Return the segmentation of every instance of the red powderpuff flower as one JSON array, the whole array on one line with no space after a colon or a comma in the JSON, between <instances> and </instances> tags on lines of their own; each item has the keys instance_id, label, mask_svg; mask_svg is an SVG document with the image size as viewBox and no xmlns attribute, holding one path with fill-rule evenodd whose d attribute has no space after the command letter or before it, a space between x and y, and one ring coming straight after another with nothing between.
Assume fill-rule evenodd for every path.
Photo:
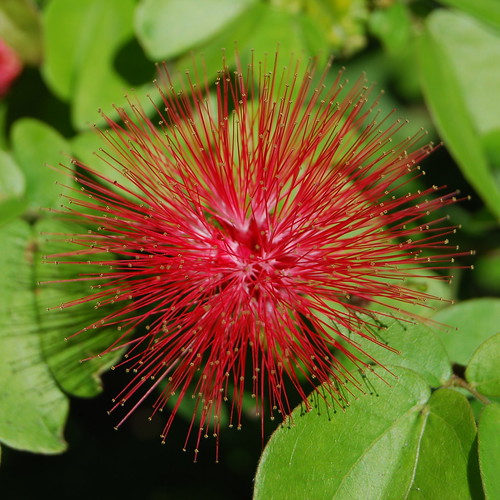
<instances>
[{"instance_id":1,"label":"red powderpuff flower","mask_svg":"<svg viewBox=\"0 0 500 500\"><path fill-rule=\"evenodd\" d=\"M221 409L227 403L232 424L241 427L243 390L250 390L263 423L266 412L288 414L292 408L284 386L293 386L308 405L304 385L327 384L333 394L338 391L336 383L355 382L335 356L340 351L363 369L352 333L378 342L369 331L372 321L364 315L366 304L393 300L385 315L400 317L399 304L425 303L433 297L405 286L405 279L423 275L423 269L444 269L452 259L446 240L454 227L441 227L446 218L428 219L432 211L456 200L453 194L434 195L442 188L402 194L409 179L423 175L417 164L433 149L432 145L417 148L422 132L393 145L390 137L405 124L380 118L363 78L346 90L341 72L333 84L326 87L327 72L313 85L314 63L303 70L298 62L281 69L276 56L231 72L225 64L215 80L215 101L211 96L207 77L197 83L188 73L185 89L176 89L167 74L165 85L157 84L162 102L153 121L132 101L129 110L118 108L120 123L104 115L111 131L101 133L107 144L100 156L117 170L113 179L88 166L75 161L79 168L75 178L87 196L73 198L64 213L94 227L87 232L70 236L76 250L51 257L59 262L84 263L90 255L101 271L77 276L73 281L100 278L101 284L88 295L63 306L92 302L97 307L122 303L122 307L89 326L117 325L118 331L107 352L124 345L130 347L124 363L133 369L134 377L117 398L115 408L128 403L129 409L121 423L159 386L162 392L153 404L153 415L173 399L162 437L167 435L184 396L195 398L196 408L189 432L196 423L196 452L202 436L219 434ZM131 340L130 333L137 327L140 334Z\"/></svg>"},{"instance_id":2,"label":"red powderpuff flower","mask_svg":"<svg viewBox=\"0 0 500 500\"><path fill-rule=\"evenodd\" d=\"M7 94L13 82L19 75L22 69L22 63L16 52L12 49L0 38L0 98Z\"/></svg>"}]
</instances>

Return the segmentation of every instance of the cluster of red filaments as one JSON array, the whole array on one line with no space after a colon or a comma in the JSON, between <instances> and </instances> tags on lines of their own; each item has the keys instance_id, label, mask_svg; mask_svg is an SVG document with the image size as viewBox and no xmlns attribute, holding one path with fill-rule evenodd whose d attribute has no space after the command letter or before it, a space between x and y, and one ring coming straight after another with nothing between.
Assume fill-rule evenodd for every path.
<instances>
[{"instance_id":1,"label":"cluster of red filaments","mask_svg":"<svg viewBox=\"0 0 500 500\"><path fill-rule=\"evenodd\" d=\"M123 363L133 371L133 378L116 399L116 408L126 404L129 409L122 422L158 387L162 390L153 405L153 413L162 410L170 399L170 413L162 437L166 436L184 397L197 401L190 432L196 435L196 454L202 437L220 434L222 406L227 404L231 425L241 427L244 390L251 392L260 418L291 412L285 385L292 386L307 404L307 385L327 384L335 394L337 383L356 382L336 357L340 351L361 368L356 335L378 342L367 330L369 319L359 319L368 303L389 302L385 315L401 317L405 304L425 304L434 297L404 285L408 279L422 276L425 269L448 269L457 249L448 250L448 235L456 230L428 215L455 200L454 194L442 194L439 187L408 193L412 180L423 174L417 164L432 150L432 146L418 147L423 132L394 145L390 138L406 124L387 117L381 119L363 78L347 88L342 73L327 87L328 70L314 83L312 64L303 70L298 62L281 68L277 56L231 71L224 66L211 90L205 81L197 83L188 75L183 89L175 89L168 76L160 86L161 104L153 121L132 100L128 111L118 108L119 122L105 116L110 129L102 134L106 144L99 156L116 170L113 178L79 162L75 178L85 196L74 195L64 213L92 227L87 233L70 236L76 250L51 257L61 263L90 263L101 266L99 273L84 273L72 281L96 278L100 283L88 296L63 305L68 306L89 302L101 308L104 316L92 326L116 325L118 330L107 352L125 344L129 351ZM115 304L113 312L105 313L107 304Z\"/></svg>"}]
</instances>

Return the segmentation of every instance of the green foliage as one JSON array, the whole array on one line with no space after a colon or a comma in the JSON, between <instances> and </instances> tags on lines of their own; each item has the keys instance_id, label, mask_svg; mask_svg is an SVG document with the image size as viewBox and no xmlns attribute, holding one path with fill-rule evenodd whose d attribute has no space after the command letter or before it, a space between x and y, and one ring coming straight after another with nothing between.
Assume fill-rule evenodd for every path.
<instances>
[{"instance_id":1,"label":"green foliage","mask_svg":"<svg viewBox=\"0 0 500 500\"><path fill-rule=\"evenodd\" d=\"M468 473L480 474L476 463L469 464L469 455L477 432L470 407L464 396L450 389L442 389L432 394L426 382L413 371L402 368L393 368L397 379L386 380L387 375L379 370L366 376L364 381L370 392L351 401L350 405L342 410L327 407L325 402L316 395L310 400L313 410L305 414L303 405L292 413L292 426L284 425L276 431L263 454L256 476L255 499L304 498L405 498L419 496L426 498L469 498Z\"/></svg>"},{"instance_id":2,"label":"green foliage","mask_svg":"<svg viewBox=\"0 0 500 500\"><path fill-rule=\"evenodd\" d=\"M499 333L488 339L480 345L473 355L467 367L466 374L466 379L474 389L487 396L500 397L500 330Z\"/></svg>"},{"instance_id":3,"label":"green foliage","mask_svg":"<svg viewBox=\"0 0 500 500\"><path fill-rule=\"evenodd\" d=\"M195 0L146 0L138 6L135 16L135 24L138 38L152 60L161 60L176 57L190 50L200 46L222 30L229 24L233 23L236 17L247 15L247 11L251 5L256 3L256 0L246 0L235 2L231 0L213 0L202 2ZM171 19L175 19L175 23L171 23ZM170 25L170 29L164 29Z\"/></svg>"},{"instance_id":4,"label":"green foliage","mask_svg":"<svg viewBox=\"0 0 500 500\"><path fill-rule=\"evenodd\" d=\"M26 181L23 173L15 161L10 153L0 150L0 226L9 220L23 213L25 209L25 205L23 197L25 193L25 187Z\"/></svg>"},{"instance_id":5,"label":"green foliage","mask_svg":"<svg viewBox=\"0 0 500 500\"><path fill-rule=\"evenodd\" d=\"M64 174L51 166L57 165L63 158L63 153L70 154L69 144L61 137L59 133L44 123L30 118L26 118L17 121L12 128L11 134L12 154L24 175L26 185L24 193L27 201L27 209L39 216L40 208L48 208L58 206L58 196L61 192L60 182L64 182L65 178Z\"/></svg>"},{"instance_id":6,"label":"green foliage","mask_svg":"<svg viewBox=\"0 0 500 500\"><path fill-rule=\"evenodd\" d=\"M41 453L58 453L65 450L66 446L63 437L63 429L68 410L68 400L60 391L47 366L42 352L38 321L38 312L35 305L33 270L36 248L36 239L29 225L22 221L14 221L0 229L0 237L5 258L0 260L0 271L3 278L0 301L0 393L0 441L14 448Z\"/></svg>"},{"instance_id":7,"label":"green foliage","mask_svg":"<svg viewBox=\"0 0 500 500\"><path fill-rule=\"evenodd\" d=\"M149 114L157 97L151 81L155 74L154 62L165 60L175 83L192 67L193 54L201 54L209 80L219 71L223 48L229 65L234 63L235 44L244 68L252 54L272 57L277 46L284 59L317 57L320 62L335 54L334 67L345 65L347 78L356 79L363 70L391 93L380 100L382 115L397 106L397 117L411 118L411 129L430 128L430 139L444 140L444 148L424 164L428 175L413 181L410 191L443 184L474 196L472 202L450 207L448 215L453 225L465 227L449 240L466 250L477 249L478 257L464 257L456 266L476 265L477 273L457 270L453 289L440 279L414 278L405 285L445 300L427 305L405 305L395 302L371 307L377 315L371 334L391 349L355 338L371 366L363 375L342 354L338 358L353 370L363 391L353 390L347 401L311 394L309 413L302 404L273 435L263 453L255 481L255 498L364 498L500 498L500 372L500 299L481 297L500 291L498 220L500 216L500 64L500 3L496 0L439 0L440 6L432 2L342 0L4 0L0 2L0 37L18 53L26 68L6 98L0 99L0 240L2 245L0 307L0 441L10 448L45 454L61 453L68 447L63 436L71 397L92 398L102 390L101 375L120 358L122 350L97 358L118 332L111 327L74 334L94 323L105 311L81 304L69 310L58 308L61 303L87 295L91 284L75 281L69 286L55 281L69 279L92 268L93 263L71 268L43 263L44 255L67 250L67 238L80 229L52 218L68 188L73 188L71 154L113 179L116 173L99 153L104 139L90 130L91 124L106 127L98 108L116 119L115 107L138 101ZM248 493L255 467L240 440L227 455L240 465L247 463ZM216 493L232 477L219 465L224 480L212 480L215 498L234 496L233 492ZM419 321L403 316L397 320L384 316L388 306L409 310ZM9 468L9 453L3 451L7 479L19 476ZM186 401L178 411L189 421L193 410ZM254 440L261 427L250 419L248 432ZM73 421L67 438L83 433ZM404 128L397 132L394 143L410 133ZM98 454L106 460L107 447L101 444ZM327 83L336 77L336 69L326 76ZM44 481L35 481L38 496ZM179 486L189 496L190 484ZM373 357L384 367L372 364Z\"/></svg>"},{"instance_id":8,"label":"green foliage","mask_svg":"<svg viewBox=\"0 0 500 500\"><path fill-rule=\"evenodd\" d=\"M462 302L437 312L432 319L439 324L435 331L445 346L451 361L466 366L469 362L473 354L484 341L500 331L500 299L492 298L482 298Z\"/></svg>"},{"instance_id":9,"label":"green foliage","mask_svg":"<svg viewBox=\"0 0 500 500\"><path fill-rule=\"evenodd\" d=\"M500 478L498 472L500 468L500 457L498 451L500 448L500 405L493 403L484 408L480 417L478 430L479 450L479 460L486 498L492 500L500 496Z\"/></svg>"},{"instance_id":10,"label":"green foliage","mask_svg":"<svg viewBox=\"0 0 500 500\"><path fill-rule=\"evenodd\" d=\"M132 80L133 84L145 84L150 81L154 73L153 68L147 65L134 37L133 26L135 0L52 0L44 11L43 20L46 52L42 72L47 83L55 94L62 99L71 102L72 123L76 129L87 129L92 122L103 123L97 116L97 109L103 107L107 113L112 114L112 104L121 105L125 103L124 93L130 89Z\"/></svg>"},{"instance_id":11,"label":"green foliage","mask_svg":"<svg viewBox=\"0 0 500 500\"><path fill-rule=\"evenodd\" d=\"M358 384L365 389L362 396L347 396L348 404L341 398L332 397L324 387L309 397L311 411L307 412L303 403L293 412L290 420L275 432L263 453L256 477L255 498L349 498L481 498L483 486L489 499L489 489L498 487L493 479L491 463L498 463L498 447L496 456L489 442L481 451L481 423L486 414L485 436L500 435L500 421L489 416L497 406L484 396L498 396L500 373L498 367L500 335L489 336L488 322L479 323L474 332L461 332L461 340L474 338L479 347L470 360L466 370L467 383L451 373L450 359L454 359L454 343L448 354L438 340L439 327L424 332L421 325L409 325L402 328L401 322L395 321L376 335L398 350L400 354L376 352L376 356L386 369L377 367L358 376ZM471 405L463 393L457 392L457 388L465 388L485 405L480 421L479 450L476 424ZM481 301L470 301L456 307L459 321L465 307L480 307L486 305ZM445 366L442 376L429 373L429 367ZM449 307L436 315L453 318L454 307ZM479 469L478 456L481 461L481 474ZM343 398L348 392L342 389ZM360 345L365 348L368 341Z\"/></svg>"},{"instance_id":12,"label":"green foliage","mask_svg":"<svg viewBox=\"0 0 500 500\"><path fill-rule=\"evenodd\" d=\"M491 96L495 94L500 82L500 71L497 65L491 65L490 61L500 58L500 37L466 15L437 10L427 18L426 29L420 40L419 47L420 70L422 78L424 91L439 130L468 180L481 195L498 220L500 216L500 188L489 164L489 157L497 157L498 142L489 140L490 134L496 135L500 128L499 115L495 108L491 106Z\"/></svg>"},{"instance_id":13,"label":"green foliage","mask_svg":"<svg viewBox=\"0 0 500 500\"><path fill-rule=\"evenodd\" d=\"M111 367L123 355L124 349L119 349L101 357L100 354L108 348L118 333L115 327L106 327L95 330L90 326L95 320L94 304L80 304L68 310L57 306L71 300L77 300L92 293L92 287L98 286L100 280L74 282L62 285L60 281L72 279L80 273L96 272L100 267L83 264L75 269L70 269L66 266L51 265L44 262L44 256L74 249L68 241L58 241L59 235L68 231L68 225L54 220L41 220L35 227L36 231L45 237L40 239L39 247L34 264L34 270L38 280L43 283L36 295L37 308L40 313L39 321L41 332L41 346L44 357L54 378L65 393L80 397L94 397L102 391L100 375ZM102 316L115 311L116 307L100 308ZM70 332L82 332L64 341Z\"/></svg>"},{"instance_id":14,"label":"green foliage","mask_svg":"<svg viewBox=\"0 0 500 500\"><path fill-rule=\"evenodd\" d=\"M474 16L478 19L487 23L491 23L495 27L500 28L500 4L495 0L440 0L441 3L454 7Z\"/></svg>"},{"instance_id":15,"label":"green foliage","mask_svg":"<svg viewBox=\"0 0 500 500\"><path fill-rule=\"evenodd\" d=\"M383 366L395 366L408 368L417 372L431 387L438 387L441 383L445 383L451 377L451 369L444 346L429 327L423 324L416 324L412 321L406 320L398 320L379 316L376 321L380 324L380 329L373 328L373 336L376 340L381 341L383 345L374 344L370 339L364 338L359 339L352 335L352 340L356 342L363 351ZM385 346L391 346L390 350Z\"/></svg>"}]
</instances>

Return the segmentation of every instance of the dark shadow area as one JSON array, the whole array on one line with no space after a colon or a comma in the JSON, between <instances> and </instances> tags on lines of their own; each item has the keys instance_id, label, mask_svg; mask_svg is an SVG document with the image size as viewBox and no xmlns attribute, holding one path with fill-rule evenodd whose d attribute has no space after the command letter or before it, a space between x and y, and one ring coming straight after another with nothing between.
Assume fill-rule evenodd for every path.
<instances>
[{"instance_id":1,"label":"dark shadow area","mask_svg":"<svg viewBox=\"0 0 500 500\"><path fill-rule=\"evenodd\" d=\"M130 40L122 46L115 56L114 63L114 67L117 72L133 86L139 86L151 82L154 78L156 73L154 64L145 57L144 52L135 38Z\"/></svg>"},{"instance_id":2,"label":"dark shadow area","mask_svg":"<svg viewBox=\"0 0 500 500\"><path fill-rule=\"evenodd\" d=\"M48 89L43 81L38 69L27 67L16 82L8 96L9 105L7 106L6 127L7 136L14 121L20 118L26 117L38 119L53 127L65 137L69 137L73 136L75 132L71 124L70 111L69 105L58 98Z\"/></svg>"},{"instance_id":3,"label":"dark shadow area","mask_svg":"<svg viewBox=\"0 0 500 500\"><path fill-rule=\"evenodd\" d=\"M53 456L43 456L2 447L2 466L0 470L0 482L4 498L17 498L25 500L40 498L83 500L96 499L184 500L193 498L239 500L252 499L253 478L262 449L259 420L253 421L245 420L242 430L222 429L220 442L220 463L215 463L215 440L211 437L202 441L197 463L193 463L193 446L186 452L182 451L189 423L178 416L167 438L165 446L161 444L160 434L167 414L148 420L150 412L148 406L140 409L116 432L113 427L118 423L119 415L107 415L112 399L129 379L121 369L104 375L105 394L90 400L73 398L65 435L69 447L66 453Z\"/></svg>"}]
</instances>

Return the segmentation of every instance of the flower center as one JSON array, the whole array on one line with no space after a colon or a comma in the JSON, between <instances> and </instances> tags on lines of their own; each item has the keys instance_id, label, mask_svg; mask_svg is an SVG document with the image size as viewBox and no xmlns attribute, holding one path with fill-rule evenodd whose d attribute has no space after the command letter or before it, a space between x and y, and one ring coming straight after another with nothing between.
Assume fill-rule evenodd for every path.
<instances>
[{"instance_id":1,"label":"flower center","mask_svg":"<svg viewBox=\"0 0 500 500\"><path fill-rule=\"evenodd\" d=\"M214 227L218 243L217 248L216 264L228 279L237 279L250 295L256 295L261 287L267 288L271 287L275 293L284 286L299 259L295 242L290 238L285 238L285 234L275 234L267 220L258 222L255 218L248 218L243 225L239 226L218 220L217 228Z\"/></svg>"}]
</instances>

